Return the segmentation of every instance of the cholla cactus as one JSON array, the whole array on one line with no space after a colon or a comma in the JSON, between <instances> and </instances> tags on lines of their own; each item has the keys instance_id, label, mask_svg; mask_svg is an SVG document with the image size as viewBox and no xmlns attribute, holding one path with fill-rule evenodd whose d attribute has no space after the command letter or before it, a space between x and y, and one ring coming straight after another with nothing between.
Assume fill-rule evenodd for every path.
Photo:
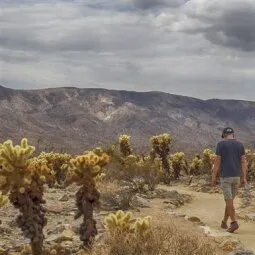
<instances>
[{"instance_id":1,"label":"cholla cactus","mask_svg":"<svg viewBox=\"0 0 255 255\"><path fill-rule=\"evenodd\" d=\"M194 156L196 157L192 159L190 166L190 174L193 175L197 175L201 174L201 170L203 166L203 162L199 155L196 155L198 156Z\"/></svg>"},{"instance_id":2,"label":"cholla cactus","mask_svg":"<svg viewBox=\"0 0 255 255\"><path fill-rule=\"evenodd\" d=\"M160 157L162 161L162 165L165 171L165 183L169 184L170 182L170 166L168 160L168 156L170 151L170 147L171 141L172 140L170 135L165 133L157 136L153 136L150 140L151 141L152 149L151 155L155 154L159 156Z\"/></svg>"},{"instance_id":3,"label":"cholla cactus","mask_svg":"<svg viewBox=\"0 0 255 255\"><path fill-rule=\"evenodd\" d=\"M133 223L132 219L133 215L130 211L126 213L120 210L115 214L112 213L107 216L104 221L106 229L110 232L111 235L118 234L125 232L127 232L131 233L134 229Z\"/></svg>"},{"instance_id":4,"label":"cholla cactus","mask_svg":"<svg viewBox=\"0 0 255 255\"><path fill-rule=\"evenodd\" d=\"M175 180L179 179L180 178L180 174L181 170L183 170L185 166L185 154L182 152L178 152L170 156L170 162L174 172L174 176Z\"/></svg>"},{"instance_id":5,"label":"cholla cactus","mask_svg":"<svg viewBox=\"0 0 255 255\"><path fill-rule=\"evenodd\" d=\"M205 149L203 152L202 163L203 161L203 169L204 173L208 173L207 174L211 172L213 164L213 162L215 155L212 150L208 149Z\"/></svg>"},{"instance_id":6,"label":"cholla cactus","mask_svg":"<svg viewBox=\"0 0 255 255\"><path fill-rule=\"evenodd\" d=\"M8 197L3 195L0 193L0 208L4 206L8 203Z\"/></svg>"},{"instance_id":7,"label":"cholla cactus","mask_svg":"<svg viewBox=\"0 0 255 255\"><path fill-rule=\"evenodd\" d=\"M138 218L135 223L135 231L136 235L142 237L146 237L146 233L147 235L150 231L152 227L152 217L150 216L148 216L144 218Z\"/></svg>"},{"instance_id":8,"label":"cholla cactus","mask_svg":"<svg viewBox=\"0 0 255 255\"><path fill-rule=\"evenodd\" d=\"M32 254L40 255L42 253L43 239L43 228L46 224L46 219L44 215L45 209L41 206L46 202L42 199L43 195L43 185L53 179L50 169L47 166L46 161L40 160L36 158L31 158L32 155L35 149L33 146L29 146L27 139L23 138L20 145L13 146L12 141L7 141L0 145L0 189L5 194L9 194L9 200L21 213L17 218L17 224L22 230L26 238L30 238L31 242Z\"/></svg>"},{"instance_id":9,"label":"cholla cactus","mask_svg":"<svg viewBox=\"0 0 255 255\"><path fill-rule=\"evenodd\" d=\"M59 185L63 185L63 184L65 180L69 164L71 157L70 155L65 153L66 154L57 153L49 152L51 153L42 152L39 156L38 158L44 160L46 160L47 165L52 171L54 175L54 178Z\"/></svg>"},{"instance_id":10,"label":"cholla cactus","mask_svg":"<svg viewBox=\"0 0 255 255\"><path fill-rule=\"evenodd\" d=\"M132 154L132 151L130 143L130 136L126 135L122 135L119 137L119 141L120 151L123 157L126 157Z\"/></svg>"},{"instance_id":11,"label":"cholla cactus","mask_svg":"<svg viewBox=\"0 0 255 255\"><path fill-rule=\"evenodd\" d=\"M93 218L93 210L94 204L98 202L100 195L95 186L95 179L102 171L104 166L109 163L109 156L104 153L100 156L99 156L93 152L89 152L84 155L78 156L70 160L70 165L68 171L67 179L67 183L75 183L81 187L76 194L76 203L78 210L75 219L77 219L83 215L83 222L80 227L80 239L86 247L90 246L91 240L97 233L96 222Z\"/></svg>"},{"instance_id":12,"label":"cholla cactus","mask_svg":"<svg viewBox=\"0 0 255 255\"><path fill-rule=\"evenodd\" d=\"M114 236L122 234L133 234L137 236L138 237L145 237L146 234L151 230L152 224L152 217L148 216L144 218L133 219L133 214L130 212L124 212L120 210L115 213L115 214L111 213L105 218L104 223L106 230L109 231L110 236L114 237Z\"/></svg>"}]
</instances>

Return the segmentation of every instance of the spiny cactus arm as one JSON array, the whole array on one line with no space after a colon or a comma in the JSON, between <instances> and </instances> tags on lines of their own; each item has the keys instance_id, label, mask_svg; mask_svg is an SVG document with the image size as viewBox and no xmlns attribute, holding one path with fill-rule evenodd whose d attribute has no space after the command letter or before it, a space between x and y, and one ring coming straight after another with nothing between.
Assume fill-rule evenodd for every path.
<instances>
[{"instance_id":1,"label":"spiny cactus arm","mask_svg":"<svg viewBox=\"0 0 255 255\"><path fill-rule=\"evenodd\" d=\"M138 218L135 223L135 230L136 234L141 235L139 236L144 236L150 229L151 231L152 223L152 217L150 216L148 216L144 218Z\"/></svg>"},{"instance_id":2,"label":"spiny cactus arm","mask_svg":"<svg viewBox=\"0 0 255 255\"><path fill-rule=\"evenodd\" d=\"M3 195L0 191L0 208L5 206L8 202L8 197Z\"/></svg>"}]
</instances>

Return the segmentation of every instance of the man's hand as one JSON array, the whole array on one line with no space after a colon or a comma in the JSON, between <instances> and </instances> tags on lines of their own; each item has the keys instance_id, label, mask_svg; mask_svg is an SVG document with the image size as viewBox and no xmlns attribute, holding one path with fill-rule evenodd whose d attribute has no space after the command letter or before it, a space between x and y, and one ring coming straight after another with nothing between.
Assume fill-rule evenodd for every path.
<instances>
[{"instance_id":1,"label":"man's hand","mask_svg":"<svg viewBox=\"0 0 255 255\"><path fill-rule=\"evenodd\" d=\"M245 178L241 178L241 184L240 182L241 187L244 187L245 188L247 184L247 179Z\"/></svg>"}]
</instances>

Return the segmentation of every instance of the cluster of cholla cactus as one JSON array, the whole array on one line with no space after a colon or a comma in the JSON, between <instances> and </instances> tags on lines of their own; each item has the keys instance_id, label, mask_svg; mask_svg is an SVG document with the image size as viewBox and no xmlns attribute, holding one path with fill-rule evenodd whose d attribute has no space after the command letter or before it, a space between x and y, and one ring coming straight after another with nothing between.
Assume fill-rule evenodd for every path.
<instances>
[{"instance_id":1,"label":"cluster of cholla cactus","mask_svg":"<svg viewBox=\"0 0 255 255\"><path fill-rule=\"evenodd\" d=\"M64 184L68 168L70 159L71 159L71 155L64 153L65 154L51 152L49 153L43 152L37 157L40 159L46 160L47 162L48 167L53 171L54 175L54 179L58 185L63 186Z\"/></svg>"},{"instance_id":2,"label":"cluster of cholla cactus","mask_svg":"<svg viewBox=\"0 0 255 255\"><path fill-rule=\"evenodd\" d=\"M196 155L192 160L190 164L190 174L192 175L196 175L196 176L201 174L202 169L203 165L203 162L200 156L198 155Z\"/></svg>"},{"instance_id":3,"label":"cluster of cholla cactus","mask_svg":"<svg viewBox=\"0 0 255 255\"><path fill-rule=\"evenodd\" d=\"M123 234L133 234L137 236L138 237L145 237L147 233L149 233L152 227L152 217L148 216L144 218L133 219L133 214L130 212L124 212L120 210L115 213L115 214L111 213L105 218L104 223L106 229L112 237Z\"/></svg>"},{"instance_id":4,"label":"cluster of cholla cactus","mask_svg":"<svg viewBox=\"0 0 255 255\"><path fill-rule=\"evenodd\" d=\"M122 157L126 157L132 154L132 151L130 143L130 136L126 135L121 135L119 138L119 144L120 150Z\"/></svg>"},{"instance_id":5,"label":"cluster of cholla cactus","mask_svg":"<svg viewBox=\"0 0 255 255\"><path fill-rule=\"evenodd\" d=\"M17 223L23 232L24 236L30 239L31 243L32 253L34 255L38 255L42 254L43 240L43 227L46 225L47 221L45 217L45 210L42 205L44 204L43 195L44 185L50 182L54 178L51 171L47 165L47 161L43 159L31 158L35 149L33 146L28 145L28 140L23 138L20 145L13 146L13 142L9 140L0 145L0 189L4 194L9 195L9 200L21 213L17 218Z\"/></svg>"},{"instance_id":6,"label":"cluster of cholla cactus","mask_svg":"<svg viewBox=\"0 0 255 255\"><path fill-rule=\"evenodd\" d=\"M247 168L247 177L248 181L254 181L255 179L255 153L251 153L253 152L249 149L248 149L244 152L246 152Z\"/></svg>"},{"instance_id":7,"label":"cluster of cholla cactus","mask_svg":"<svg viewBox=\"0 0 255 255\"><path fill-rule=\"evenodd\" d=\"M174 179L177 180L180 178L180 174L183 169L187 174L187 162L185 160L185 154L182 152L178 152L176 153L171 155L169 161L170 159L170 164L173 170L174 174Z\"/></svg>"},{"instance_id":8,"label":"cluster of cholla cactus","mask_svg":"<svg viewBox=\"0 0 255 255\"><path fill-rule=\"evenodd\" d=\"M150 139L152 148L151 155L152 158L156 156L156 155L160 157L165 174L164 180L166 184L169 184L170 182L171 176L170 165L168 160L168 156L170 151L170 145L172 140L170 135L165 133L157 136L154 136Z\"/></svg>"},{"instance_id":9,"label":"cluster of cholla cactus","mask_svg":"<svg viewBox=\"0 0 255 255\"><path fill-rule=\"evenodd\" d=\"M93 218L94 205L99 201L100 195L96 188L94 179L102 172L103 168L109 161L109 156L99 150L95 152L91 151L83 155L78 156L70 160L70 165L68 170L67 179L67 184L75 183L79 186L81 186L76 195L76 203L78 210L74 218L77 219L83 215L83 221L80 227L79 234L80 232L80 239L85 247L89 247L91 244L91 242L97 233L96 222Z\"/></svg>"}]
</instances>

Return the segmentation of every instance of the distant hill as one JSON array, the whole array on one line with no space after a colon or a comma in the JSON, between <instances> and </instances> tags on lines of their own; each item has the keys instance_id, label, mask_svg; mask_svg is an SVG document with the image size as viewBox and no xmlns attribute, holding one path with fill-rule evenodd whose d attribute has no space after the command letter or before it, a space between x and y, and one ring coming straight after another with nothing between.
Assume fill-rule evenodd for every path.
<instances>
[{"instance_id":1,"label":"distant hill","mask_svg":"<svg viewBox=\"0 0 255 255\"><path fill-rule=\"evenodd\" d=\"M134 148L141 150L147 150L150 136L167 132L173 135L173 145L172 150L183 150L190 153L196 152L205 147L214 148L219 139L223 127L230 124L236 131L237 137L248 146L255 144L255 102L231 100L204 100L158 92L137 92L100 89L58 88L35 90L14 90L0 86L0 143L7 139L13 139L16 143L23 137L27 137L31 143L41 150L49 150L66 151L70 153L78 153L88 149L115 142L120 134L128 134L132 136L132 143Z\"/></svg>"}]
</instances>

